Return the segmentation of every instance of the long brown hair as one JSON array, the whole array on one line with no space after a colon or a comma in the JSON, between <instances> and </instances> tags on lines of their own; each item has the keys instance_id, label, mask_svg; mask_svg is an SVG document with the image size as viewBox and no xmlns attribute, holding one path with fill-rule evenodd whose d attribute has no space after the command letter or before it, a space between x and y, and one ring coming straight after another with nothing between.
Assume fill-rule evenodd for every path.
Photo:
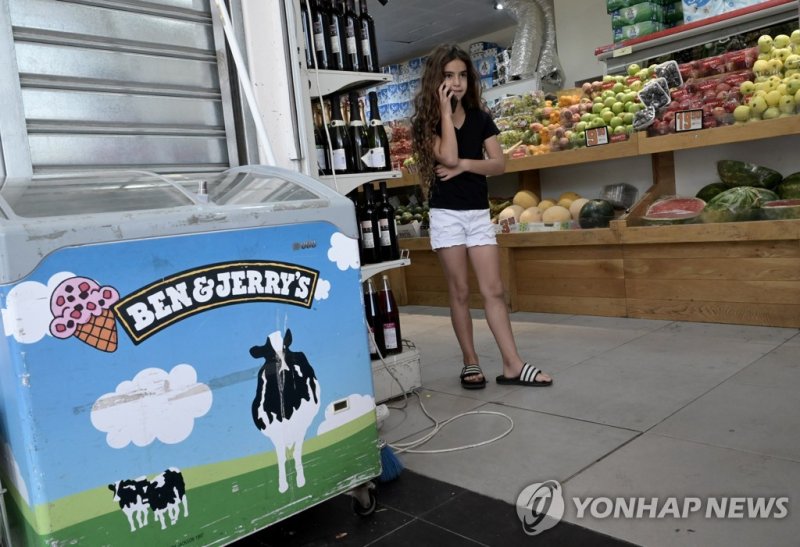
<instances>
[{"instance_id":1,"label":"long brown hair","mask_svg":"<svg viewBox=\"0 0 800 547\"><path fill-rule=\"evenodd\" d=\"M465 110L481 107L481 95L479 77L470 57L463 49L453 44L438 46L431 54L426 61L419 91L414 99L415 112L411 119L413 140L412 149L415 155L418 169L420 185L425 201L429 198L431 186L435 178L434 170L436 162L433 150L433 144L440 120L440 111L438 89L444 80L444 66L455 59L463 60L467 68L467 87L461 102Z\"/></svg>"}]
</instances>

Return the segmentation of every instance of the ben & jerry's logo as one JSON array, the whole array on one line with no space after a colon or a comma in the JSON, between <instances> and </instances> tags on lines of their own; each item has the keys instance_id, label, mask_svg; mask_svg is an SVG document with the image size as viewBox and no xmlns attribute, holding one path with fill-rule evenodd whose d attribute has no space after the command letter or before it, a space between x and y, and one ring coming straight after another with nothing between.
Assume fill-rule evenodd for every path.
<instances>
[{"instance_id":1,"label":"ben & jerry's logo","mask_svg":"<svg viewBox=\"0 0 800 547\"><path fill-rule=\"evenodd\" d=\"M254 301L272 301L310 308L312 303L319 274L317 270L288 263L255 261L236 261L209 265L201 268L185 271L146 286L119 300L113 307L115 314L134 343L138 344L167 326L192 315L221 306Z\"/></svg>"}]
</instances>

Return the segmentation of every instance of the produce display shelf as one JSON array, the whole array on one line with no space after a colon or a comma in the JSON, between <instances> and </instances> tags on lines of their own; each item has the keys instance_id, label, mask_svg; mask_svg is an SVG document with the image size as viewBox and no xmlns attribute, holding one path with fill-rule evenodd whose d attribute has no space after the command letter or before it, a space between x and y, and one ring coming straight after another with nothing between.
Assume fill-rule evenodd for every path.
<instances>
[{"instance_id":1,"label":"produce display shelf","mask_svg":"<svg viewBox=\"0 0 800 547\"><path fill-rule=\"evenodd\" d=\"M689 132L649 137L643 134L638 139L639 154L650 154L719 145L800 134L800 114L783 118L756 121Z\"/></svg>"},{"instance_id":2,"label":"produce display shelf","mask_svg":"<svg viewBox=\"0 0 800 547\"><path fill-rule=\"evenodd\" d=\"M758 4L705 19L611 45L601 46L595 50L596 59L606 62L607 73L611 74L623 71L631 63L640 62L730 36L747 32L793 20L798 21L798 0L769 0Z\"/></svg>"},{"instance_id":3,"label":"produce display shelf","mask_svg":"<svg viewBox=\"0 0 800 547\"><path fill-rule=\"evenodd\" d=\"M309 91L312 98L316 98L323 97L335 92L342 93L351 90L391 82L392 78L392 74L360 72L329 70L320 70L308 69L308 76L310 87ZM319 79L319 88L317 84L317 76Z\"/></svg>"},{"instance_id":4,"label":"produce display shelf","mask_svg":"<svg viewBox=\"0 0 800 547\"><path fill-rule=\"evenodd\" d=\"M585 163L636 156L640 154L638 145L639 135L635 132L627 141L598 146L581 148L525 157L517 159L509 159L506 163L506 173L509 173Z\"/></svg>"}]
</instances>

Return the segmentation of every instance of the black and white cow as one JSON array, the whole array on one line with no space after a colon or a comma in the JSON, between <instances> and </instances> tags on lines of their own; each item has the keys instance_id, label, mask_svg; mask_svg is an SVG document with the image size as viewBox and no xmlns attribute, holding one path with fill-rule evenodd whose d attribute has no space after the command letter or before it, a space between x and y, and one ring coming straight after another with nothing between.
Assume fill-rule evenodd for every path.
<instances>
[{"instance_id":1,"label":"black and white cow","mask_svg":"<svg viewBox=\"0 0 800 547\"><path fill-rule=\"evenodd\" d=\"M148 509L153 510L155 519L159 521L162 529L166 528L164 514L166 510L172 525L176 524L180 511L180 505L183 504L183 516L188 517L188 506L184 480L180 471L176 468L169 468L152 480L142 477L135 479L120 480L108 486L114 493L114 501L117 501L128 519L132 533L137 529L134 523L134 515L140 529L148 524Z\"/></svg>"},{"instance_id":2,"label":"black and white cow","mask_svg":"<svg viewBox=\"0 0 800 547\"><path fill-rule=\"evenodd\" d=\"M134 515L139 528L141 528L147 525L148 510L146 491L150 483L144 476L139 478L131 480L129 479L117 481L113 484L109 484L108 487L114 494L114 501L118 502L120 507L128 519L132 532L136 531L136 527L134 523Z\"/></svg>"},{"instance_id":3,"label":"black and white cow","mask_svg":"<svg viewBox=\"0 0 800 547\"><path fill-rule=\"evenodd\" d=\"M250 353L253 358L264 358L264 363L258 374L256 394L252 404L252 416L255 424L260 431L271 440L276 449L279 474L279 491L283 494L288 488L285 466L287 449L291 450L295 465L297 487L303 487L305 482L302 460L302 447L306 432L319 410L320 404L320 387L313 370L304 353L291 351L292 337L291 331L287 329L285 337L278 331L271 333L264 345L251 347Z\"/></svg>"},{"instance_id":4,"label":"black and white cow","mask_svg":"<svg viewBox=\"0 0 800 547\"><path fill-rule=\"evenodd\" d=\"M162 530L166 528L164 514L165 510L170 518L171 525L175 525L179 517L181 502L183 506L183 517L189 516L184 480L180 471L175 468L169 468L150 481L146 491L148 503L154 514L154 518L160 522Z\"/></svg>"}]
</instances>

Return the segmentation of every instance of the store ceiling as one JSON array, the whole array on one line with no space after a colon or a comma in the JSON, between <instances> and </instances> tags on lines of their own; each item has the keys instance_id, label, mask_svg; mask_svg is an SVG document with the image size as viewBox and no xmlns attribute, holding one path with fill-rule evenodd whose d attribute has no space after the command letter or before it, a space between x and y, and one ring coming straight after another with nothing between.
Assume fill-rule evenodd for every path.
<instances>
[{"instance_id":1,"label":"store ceiling","mask_svg":"<svg viewBox=\"0 0 800 547\"><path fill-rule=\"evenodd\" d=\"M379 60L382 65L392 64L429 53L435 47L443 43L459 43L513 26L517 23L507 12L494 9L494 0L387 0L386 5L382 5L382 0L369 0L369 11L375 21Z\"/></svg>"}]
</instances>

